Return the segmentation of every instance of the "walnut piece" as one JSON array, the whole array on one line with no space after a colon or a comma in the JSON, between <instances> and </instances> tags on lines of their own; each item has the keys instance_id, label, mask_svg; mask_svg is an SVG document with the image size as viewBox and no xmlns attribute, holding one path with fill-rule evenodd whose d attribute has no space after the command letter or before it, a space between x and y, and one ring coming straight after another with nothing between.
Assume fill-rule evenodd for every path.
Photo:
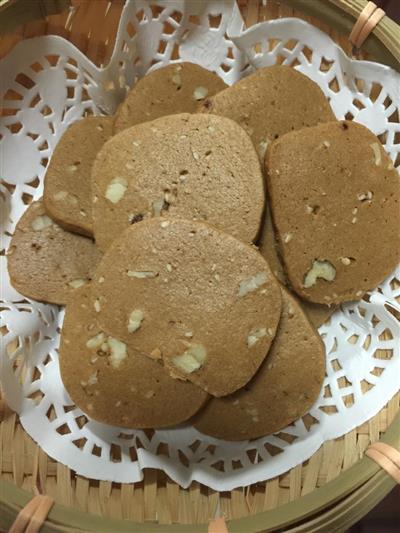
<instances>
[{"instance_id":1,"label":"walnut piece","mask_svg":"<svg viewBox=\"0 0 400 533\"><path fill-rule=\"evenodd\" d=\"M330 282L334 280L336 276L336 270L334 266L328 261L315 259L311 268L306 274L304 280L304 287L308 288L316 284L318 278L320 278Z\"/></svg>"},{"instance_id":2,"label":"walnut piece","mask_svg":"<svg viewBox=\"0 0 400 533\"><path fill-rule=\"evenodd\" d=\"M202 100L206 98L208 94L208 89L204 87L200 86L199 86L194 89L193 96L195 100Z\"/></svg>"},{"instance_id":3,"label":"walnut piece","mask_svg":"<svg viewBox=\"0 0 400 533\"><path fill-rule=\"evenodd\" d=\"M267 331L266 328L259 328L261 329L254 330L251 332L247 338L247 345L249 348L256 344L261 338L267 335Z\"/></svg>"},{"instance_id":4,"label":"walnut piece","mask_svg":"<svg viewBox=\"0 0 400 533\"><path fill-rule=\"evenodd\" d=\"M72 280L67 284L71 287L75 289L76 289L86 284L88 280L87 279L79 278L77 279Z\"/></svg>"},{"instance_id":5,"label":"walnut piece","mask_svg":"<svg viewBox=\"0 0 400 533\"><path fill-rule=\"evenodd\" d=\"M104 333L100 332L91 338L86 342L86 346L90 349L96 349L100 347L102 345L106 338Z\"/></svg>"},{"instance_id":6,"label":"walnut piece","mask_svg":"<svg viewBox=\"0 0 400 533\"><path fill-rule=\"evenodd\" d=\"M144 315L143 311L139 309L134 309L131 313L129 317L128 326L128 332L132 333L138 330L140 327L144 317Z\"/></svg>"},{"instance_id":7,"label":"walnut piece","mask_svg":"<svg viewBox=\"0 0 400 533\"><path fill-rule=\"evenodd\" d=\"M68 197L68 192L64 191L59 191L53 195L53 199L57 201L62 200L63 200Z\"/></svg>"},{"instance_id":8,"label":"walnut piece","mask_svg":"<svg viewBox=\"0 0 400 533\"><path fill-rule=\"evenodd\" d=\"M251 292L257 289L267 282L268 276L266 272L259 272L254 276L243 281L240 284L238 294L240 298Z\"/></svg>"},{"instance_id":9,"label":"walnut piece","mask_svg":"<svg viewBox=\"0 0 400 533\"><path fill-rule=\"evenodd\" d=\"M374 158L375 164L376 166L380 166L382 162L382 159L381 150L379 145L376 141L374 144L373 142L370 146L374 154Z\"/></svg>"},{"instance_id":10,"label":"walnut piece","mask_svg":"<svg viewBox=\"0 0 400 533\"><path fill-rule=\"evenodd\" d=\"M128 183L126 179L122 177L117 177L110 181L105 194L105 198L111 202L115 204L121 200L125 193L128 187Z\"/></svg>"},{"instance_id":11,"label":"walnut piece","mask_svg":"<svg viewBox=\"0 0 400 533\"><path fill-rule=\"evenodd\" d=\"M127 357L126 344L112 337L108 337L107 342L110 352L110 354L108 358L111 364L114 368L118 368L122 362Z\"/></svg>"},{"instance_id":12,"label":"walnut piece","mask_svg":"<svg viewBox=\"0 0 400 533\"><path fill-rule=\"evenodd\" d=\"M53 223L51 219L46 215L38 215L32 222L32 227L34 231L40 231L51 226Z\"/></svg>"},{"instance_id":13,"label":"walnut piece","mask_svg":"<svg viewBox=\"0 0 400 533\"><path fill-rule=\"evenodd\" d=\"M177 368L186 374L189 374L199 369L203 364L206 358L207 354L206 350L204 346L200 344L193 344L181 355L172 358L172 361L176 368Z\"/></svg>"},{"instance_id":14,"label":"walnut piece","mask_svg":"<svg viewBox=\"0 0 400 533\"><path fill-rule=\"evenodd\" d=\"M127 274L129 277L133 277L141 279L150 278L154 278L158 276L158 273L153 271L128 271Z\"/></svg>"}]
</instances>

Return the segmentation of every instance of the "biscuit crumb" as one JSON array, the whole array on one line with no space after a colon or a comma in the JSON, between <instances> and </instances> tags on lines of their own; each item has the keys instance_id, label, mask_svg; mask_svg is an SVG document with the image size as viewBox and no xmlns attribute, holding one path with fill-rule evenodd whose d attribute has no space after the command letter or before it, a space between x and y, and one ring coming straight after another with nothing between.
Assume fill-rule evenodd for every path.
<instances>
[{"instance_id":1,"label":"biscuit crumb","mask_svg":"<svg viewBox=\"0 0 400 533\"><path fill-rule=\"evenodd\" d=\"M193 332L191 331L189 331L185 333L184 336L188 338L192 338L193 336Z\"/></svg>"},{"instance_id":2,"label":"biscuit crumb","mask_svg":"<svg viewBox=\"0 0 400 533\"><path fill-rule=\"evenodd\" d=\"M129 316L128 327L128 332L132 333L138 330L140 327L144 317L144 312L139 309L134 309Z\"/></svg>"},{"instance_id":3,"label":"biscuit crumb","mask_svg":"<svg viewBox=\"0 0 400 533\"><path fill-rule=\"evenodd\" d=\"M266 328L259 328L261 329L254 330L251 332L247 338L247 345L249 348L256 344L261 338L267 335L267 331Z\"/></svg>"},{"instance_id":4,"label":"biscuit crumb","mask_svg":"<svg viewBox=\"0 0 400 533\"><path fill-rule=\"evenodd\" d=\"M325 140L324 139L323 144L326 148L329 148L331 145L329 141Z\"/></svg>"},{"instance_id":5,"label":"biscuit crumb","mask_svg":"<svg viewBox=\"0 0 400 533\"><path fill-rule=\"evenodd\" d=\"M241 282L240 284L238 293L239 297L242 297L249 293L257 289L267 282L268 276L266 272L261 272L256 274L256 275Z\"/></svg>"},{"instance_id":6,"label":"biscuit crumb","mask_svg":"<svg viewBox=\"0 0 400 533\"><path fill-rule=\"evenodd\" d=\"M39 215L33 220L31 225L34 231L40 231L51 226L52 226L53 223L51 219L46 215Z\"/></svg>"},{"instance_id":7,"label":"biscuit crumb","mask_svg":"<svg viewBox=\"0 0 400 533\"><path fill-rule=\"evenodd\" d=\"M102 275L100 278L99 276L98 283L104 283L105 279Z\"/></svg>"},{"instance_id":8,"label":"biscuit crumb","mask_svg":"<svg viewBox=\"0 0 400 533\"><path fill-rule=\"evenodd\" d=\"M199 86L194 89L193 96L195 100L203 100L207 97L208 93L208 89L204 87L200 86Z\"/></svg>"},{"instance_id":9,"label":"biscuit crumb","mask_svg":"<svg viewBox=\"0 0 400 533\"><path fill-rule=\"evenodd\" d=\"M343 263L346 267L347 266L351 264L351 259L347 257L342 257L341 259L342 265Z\"/></svg>"},{"instance_id":10,"label":"biscuit crumb","mask_svg":"<svg viewBox=\"0 0 400 533\"><path fill-rule=\"evenodd\" d=\"M334 280L336 276L336 270L334 266L328 261L315 259L311 268L306 274L304 280L304 287L308 288L316 284L318 278L320 278L330 282Z\"/></svg>"},{"instance_id":11,"label":"biscuit crumb","mask_svg":"<svg viewBox=\"0 0 400 533\"><path fill-rule=\"evenodd\" d=\"M162 353L160 349L158 348L156 348L150 352L149 356L153 359L161 359Z\"/></svg>"},{"instance_id":12,"label":"biscuit crumb","mask_svg":"<svg viewBox=\"0 0 400 533\"><path fill-rule=\"evenodd\" d=\"M96 312L100 312L101 311L101 307L100 302L97 298L94 303L94 308Z\"/></svg>"},{"instance_id":13,"label":"biscuit crumb","mask_svg":"<svg viewBox=\"0 0 400 533\"><path fill-rule=\"evenodd\" d=\"M67 284L70 286L70 287L75 289L80 287L86 284L88 280L87 279L79 278L78 279L72 280Z\"/></svg>"},{"instance_id":14,"label":"biscuit crumb","mask_svg":"<svg viewBox=\"0 0 400 533\"><path fill-rule=\"evenodd\" d=\"M169 262L166 266L166 270L169 272L172 272L173 268L171 264Z\"/></svg>"},{"instance_id":15,"label":"biscuit crumb","mask_svg":"<svg viewBox=\"0 0 400 533\"><path fill-rule=\"evenodd\" d=\"M207 353L205 347L200 344L193 344L181 355L172 358L172 363L179 369L183 372L187 374L191 373L199 369L203 364L206 358Z\"/></svg>"},{"instance_id":16,"label":"biscuit crumb","mask_svg":"<svg viewBox=\"0 0 400 533\"><path fill-rule=\"evenodd\" d=\"M127 190L128 184L127 180L122 177L117 177L112 179L108 186L105 194L105 198L111 202L115 204L119 202L122 198Z\"/></svg>"},{"instance_id":17,"label":"biscuit crumb","mask_svg":"<svg viewBox=\"0 0 400 533\"><path fill-rule=\"evenodd\" d=\"M265 139L261 139L260 144L259 142L258 153L260 158L263 159L265 155L269 142L268 140L264 138Z\"/></svg>"},{"instance_id":18,"label":"biscuit crumb","mask_svg":"<svg viewBox=\"0 0 400 533\"><path fill-rule=\"evenodd\" d=\"M353 217L352 222L351 220L352 224L355 224L357 221L357 217Z\"/></svg>"},{"instance_id":19,"label":"biscuit crumb","mask_svg":"<svg viewBox=\"0 0 400 533\"><path fill-rule=\"evenodd\" d=\"M170 225L170 221L169 221L165 220L167 221L162 221L160 225L162 227L160 228L165 228L169 226Z\"/></svg>"},{"instance_id":20,"label":"biscuit crumb","mask_svg":"<svg viewBox=\"0 0 400 533\"><path fill-rule=\"evenodd\" d=\"M283 237L284 243L288 243L292 240L293 236L291 233L285 233Z\"/></svg>"},{"instance_id":21,"label":"biscuit crumb","mask_svg":"<svg viewBox=\"0 0 400 533\"><path fill-rule=\"evenodd\" d=\"M69 165L66 169L69 173L73 173L77 171L78 167L78 164L73 164Z\"/></svg>"}]
</instances>

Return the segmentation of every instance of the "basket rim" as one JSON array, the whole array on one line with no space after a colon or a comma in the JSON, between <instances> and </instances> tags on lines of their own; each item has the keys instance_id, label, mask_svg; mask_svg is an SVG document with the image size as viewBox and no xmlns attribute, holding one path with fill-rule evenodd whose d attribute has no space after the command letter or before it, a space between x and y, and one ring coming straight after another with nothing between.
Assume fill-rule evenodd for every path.
<instances>
[{"instance_id":1,"label":"basket rim","mask_svg":"<svg viewBox=\"0 0 400 533\"><path fill-rule=\"evenodd\" d=\"M272 531L277 528L286 527L313 517L317 513L326 506L339 502L350 495L356 494L355 501L359 501L365 490L368 497L362 508L368 510L368 504L372 502L369 508L376 504L395 486L396 482L374 462L365 456L336 478L330 481L323 486L300 498L271 510L243 518L230 520L229 525L230 533L241 533L246 526L246 531ZM159 532L159 524L107 518L87 513L74 508L70 508L59 504L55 504L49 514L49 524L80 529L84 527L86 531L107 532L111 531L144 533ZM11 483L0 479L0 516L9 519L16 516L19 511L31 498L31 493L17 487ZM400 411L382 436L381 441L397 448L400 448ZM199 533L204 531L204 524L163 524L163 530L167 533ZM43 533L55 530L43 528ZM282 516L286 517L282 523Z\"/></svg>"}]
</instances>

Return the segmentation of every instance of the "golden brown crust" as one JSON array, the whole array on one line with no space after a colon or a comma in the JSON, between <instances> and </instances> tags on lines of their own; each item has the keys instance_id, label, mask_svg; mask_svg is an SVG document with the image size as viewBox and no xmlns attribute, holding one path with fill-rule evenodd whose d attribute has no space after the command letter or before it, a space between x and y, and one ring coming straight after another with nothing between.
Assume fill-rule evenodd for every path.
<instances>
[{"instance_id":1,"label":"golden brown crust","mask_svg":"<svg viewBox=\"0 0 400 533\"><path fill-rule=\"evenodd\" d=\"M294 290L302 297L313 302L330 304L359 299L367 291L377 286L396 266L400 259L400 177L376 136L360 124L345 121L323 124L285 135L271 145L266 153L266 165L268 188L274 222L287 275Z\"/></svg>"},{"instance_id":2,"label":"golden brown crust","mask_svg":"<svg viewBox=\"0 0 400 533\"><path fill-rule=\"evenodd\" d=\"M288 286L289 284L280 259L278 243L276 242L270 209L267 208L264 218L261 232L261 237L258 244L261 255L265 258L274 274L283 285ZM317 328L327 321L337 308L334 304L330 306L311 302L303 299L299 299L299 303L313 326Z\"/></svg>"},{"instance_id":3,"label":"golden brown crust","mask_svg":"<svg viewBox=\"0 0 400 533\"><path fill-rule=\"evenodd\" d=\"M222 398L213 398L195 418L193 422L197 430L214 437L229 440L246 440L277 432L305 414L317 399L325 376L325 350L321 339L309 322L298 302L289 292L282 288L283 304L281 319L276 337L268 356L254 377L244 388L229 396Z\"/></svg>"},{"instance_id":4,"label":"golden brown crust","mask_svg":"<svg viewBox=\"0 0 400 533\"><path fill-rule=\"evenodd\" d=\"M193 381L213 395L222 396L240 388L252 377L268 352L278 324L281 307L280 289L266 262L254 247L244 244L233 237L203 223L167 218L139 222L125 231L108 250L97 270L92 287L94 303L98 311L98 320L104 330L143 352L163 359L172 375Z\"/></svg>"},{"instance_id":5,"label":"golden brown crust","mask_svg":"<svg viewBox=\"0 0 400 533\"><path fill-rule=\"evenodd\" d=\"M58 224L68 230L88 236L93 236L91 173L91 166L96 155L106 140L111 136L112 124L112 117L85 117L71 125L62 136L55 149L45 176L43 201L47 212Z\"/></svg>"},{"instance_id":6,"label":"golden brown crust","mask_svg":"<svg viewBox=\"0 0 400 533\"><path fill-rule=\"evenodd\" d=\"M172 379L159 362L152 360L131 348L119 344L117 339L112 340L102 332L96 321L96 313L89 299L90 286L77 290L73 300L67 306L61 337L60 356L60 369L63 382L73 401L92 418L98 421L116 426L135 428L166 427L180 423L186 420L199 410L207 399L207 394L191 383ZM119 348L114 355L110 347L115 348L116 343ZM117 352L120 356L115 358Z\"/></svg>"},{"instance_id":7,"label":"golden brown crust","mask_svg":"<svg viewBox=\"0 0 400 533\"><path fill-rule=\"evenodd\" d=\"M162 116L185 112L190 113L196 112L199 105L205 98L213 95L227 87L223 80L214 73L194 64L186 62L184 63L172 64L152 72L140 79L128 94L126 99L119 107L116 114L114 124L114 132L116 133L134 125L153 120Z\"/></svg>"},{"instance_id":8,"label":"golden brown crust","mask_svg":"<svg viewBox=\"0 0 400 533\"><path fill-rule=\"evenodd\" d=\"M31 204L17 224L8 252L8 268L12 285L23 295L34 299L51 303L62 304L66 303L77 287L86 283L90 280L101 257L100 253L93 241L83 236L67 232L48 217L41 200Z\"/></svg>"},{"instance_id":9,"label":"golden brown crust","mask_svg":"<svg viewBox=\"0 0 400 533\"><path fill-rule=\"evenodd\" d=\"M246 242L251 242L258 232L264 205L264 181L258 158L248 135L234 121L218 116L185 113L165 117L130 128L116 135L105 144L97 156L92 169L93 189L96 201L93 206L95 239L98 245L104 251L121 232L133 222L154 216L165 215L192 220L204 220Z\"/></svg>"},{"instance_id":10,"label":"golden brown crust","mask_svg":"<svg viewBox=\"0 0 400 533\"><path fill-rule=\"evenodd\" d=\"M331 121L335 118L328 101L317 84L304 75L290 67L284 66L273 66L259 69L252 74L240 80L232 86L205 101L202 106L203 111L231 118L244 128L250 135L261 159L268 144L280 136L290 131L324 122Z\"/></svg>"}]
</instances>

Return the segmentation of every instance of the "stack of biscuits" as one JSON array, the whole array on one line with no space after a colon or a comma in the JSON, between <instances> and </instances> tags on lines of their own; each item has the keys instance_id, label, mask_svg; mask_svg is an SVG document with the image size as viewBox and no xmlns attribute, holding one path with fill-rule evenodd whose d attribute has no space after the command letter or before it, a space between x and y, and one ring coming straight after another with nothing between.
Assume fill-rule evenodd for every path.
<instances>
[{"instance_id":1,"label":"stack of biscuits","mask_svg":"<svg viewBox=\"0 0 400 533\"><path fill-rule=\"evenodd\" d=\"M70 126L56 147L45 177L43 200L32 203L18 223L8 253L9 274L14 287L26 297L67 306L60 347L61 378L73 402L96 421L128 428L160 428L188 422L205 434L228 440L252 439L278 431L305 414L319 396L325 374L325 348L316 330L342 302L360 299L393 271L400 258L400 177L377 137L364 127L350 121L337 121L324 94L314 82L290 67L276 66L260 69L229 87L215 74L191 63L175 63L146 75L132 89L113 117L86 117Z\"/></svg>"}]
</instances>

